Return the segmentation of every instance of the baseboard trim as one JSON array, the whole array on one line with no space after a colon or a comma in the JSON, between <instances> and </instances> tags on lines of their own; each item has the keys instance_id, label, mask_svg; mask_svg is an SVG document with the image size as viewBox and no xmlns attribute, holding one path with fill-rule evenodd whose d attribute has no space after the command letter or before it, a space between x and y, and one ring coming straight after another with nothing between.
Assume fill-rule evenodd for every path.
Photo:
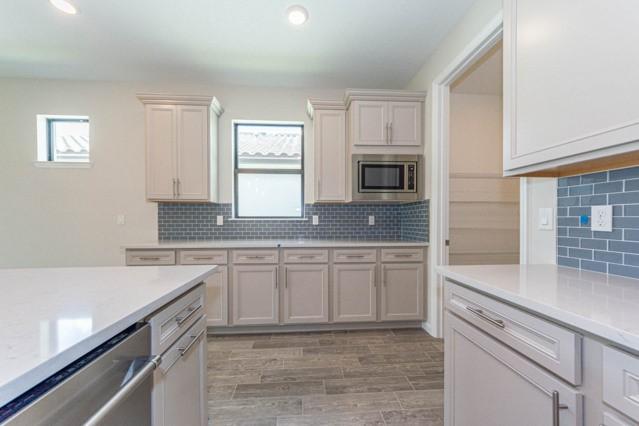
<instances>
[{"instance_id":1,"label":"baseboard trim","mask_svg":"<svg viewBox=\"0 0 639 426\"><path fill-rule=\"evenodd\" d=\"M314 324L292 325L280 325L248 326L218 327L211 326L207 327L207 335L214 335L247 334L272 333L310 332L319 331L336 331L359 330L391 329L406 328L424 328L422 321L399 321L388 323L390 322L379 323L375 322L369 323L354 323Z\"/></svg>"},{"instance_id":2,"label":"baseboard trim","mask_svg":"<svg viewBox=\"0 0 639 426\"><path fill-rule=\"evenodd\" d=\"M434 334L433 333L432 327L430 323L427 321L425 321L421 323L421 328L422 328L430 335L434 337L439 337Z\"/></svg>"}]
</instances>

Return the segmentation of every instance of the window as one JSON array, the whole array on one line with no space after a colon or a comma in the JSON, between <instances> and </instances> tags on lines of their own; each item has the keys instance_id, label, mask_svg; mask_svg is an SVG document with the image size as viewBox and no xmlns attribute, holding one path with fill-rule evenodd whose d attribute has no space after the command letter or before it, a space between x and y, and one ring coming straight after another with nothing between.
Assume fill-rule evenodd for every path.
<instances>
[{"instance_id":1,"label":"window","mask_svg":"<svg viewBox=\"0 0 639 426\"><path fill-rule=\"evenodd\" d=\"M243 123L234 123L235 159L235 218L303 218L303 124L273 123Z\"/></svg>"},{"instance_id":2,"label":"window","mask_svg":"<svg viewBox=\"0 0 639 426\"><path fill-rule=\"evenodd\" d=\"M89 128L89 117L83 116L37 115L38 145L38 162L45 162L74 163L88 163L90 159L89 155L90 151Z\"/></svg>"}]
</instances>

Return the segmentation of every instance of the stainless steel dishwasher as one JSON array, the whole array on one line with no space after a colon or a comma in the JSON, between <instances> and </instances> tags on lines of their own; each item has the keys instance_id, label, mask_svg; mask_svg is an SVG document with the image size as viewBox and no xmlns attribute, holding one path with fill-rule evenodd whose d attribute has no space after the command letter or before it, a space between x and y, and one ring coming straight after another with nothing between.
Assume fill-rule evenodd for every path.
<instances>
[{"instance_id":1,"label":"stainless steel dishwasher","mask_svg":"<svg viewBox=\"0 0 639 426\"><path fill-rule=\"evenodd\" d=\"M64 425L139 426L152 424L151 395L153 383L153 372L160 363L160 356L151 357L150 325L146 324L138 324L124 331L47 380L42 384L23 395L26 401L16 414L2 423L13 426Z\"/></svg>"}]
</instances>

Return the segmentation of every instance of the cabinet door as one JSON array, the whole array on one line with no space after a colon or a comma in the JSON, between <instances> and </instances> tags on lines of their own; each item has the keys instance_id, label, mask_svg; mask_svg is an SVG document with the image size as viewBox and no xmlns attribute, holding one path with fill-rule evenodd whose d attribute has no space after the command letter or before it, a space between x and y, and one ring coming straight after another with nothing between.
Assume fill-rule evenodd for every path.
<instances>
[{"instance_id":1,"label":"cabinet door","mask_svg":"<svg viewBox=\"0 0 639 426\"><path fill-rule=\"evenodd\" d=\"M205 106L177 106L178 115L177 160L177 176L178 180L177 193L177 198L181 200L204 201L209 200L209 108Z\"/></svg>"},{"instance_id":2,"label":"cabinet door","mask_svg":"<svg viewBox=\"0 0 639 426\"><path fill-rule=\"evenodd\" d=\"M145 107L146 121L146 184L147 198L151 200L173 200L175 196L176 163L177 111L176 107L172 105L148 105Z\"/></svg>"},{"instance_id":3,"label":"cabinet door","mask_svg":"<svg viewBox=\"0 0 639 426\"><path fill-rule=\"evenodd\" d=\"M285 267L284 271L284 323L319 323L328 322L328 265L289 265Z\"/></svg>"},{"instance_id":4,"label":"cabinet door","mask_svg":"<svg viewBox=\"0 0 639 426\"><path fill-rule=\"evenodd\" d=\"M346 173L345 110L316 110L314 117L315 169L316 177L316 201L346 201Z\"/></svg>"},{"instance_id":5,"label":"cabinet door","mask_svg":"<svg viewBox=\"0 0 639 426\"><path fill-rule=\"evenodd\" d=\"M612 3L595 0L506 0L504 4L504 170L534 171L554 166L638 149L636 144L620 145L639 139L639 97L635 96L639 88L639 62L634 54L639 37L639 26L635 24L639 11L639 3L633 0L619 0Z\"/></svg>"},{"instance_id":6,"label":"cabinet door","mask_svg":"<svg viewBox=\"0 0 639 426\"><path fill-rule=\"evenodd\" d=\"M334 322L351 322L376 321L376 283L375 264L337 264L333 266L333 318Z\"/></svg>"},{"instance_id":7,"label":"cabinet door","mask_svg":"<svg viewBox=\"0 0 639 426\"><path fill-rule=\"evenodd\" d=\"M203 426L207 425L206 389L207 374L206 370L207 352L206 331L203 327L197 331L190 330L170 349L163 356L163 362L154 374L153 403L153 426L172 426L176 425Z\"/></svg>"},{"instance_id":8,"label":"cabinet door","mask_svg":"<svg viewBox=\"0 0 639 426\"><path fill-rule=\"evenodd\" d=\"M382 101L353 101L350 106L352 120L351 125L352 127L353 145L388 145L388 139L387 129L388 119L388 102Z\"/></svg>"},{"instance_id":9,"label":"cabinet door","mask_svg":"<svg viewBox=\"0 0 639 426\"><path fill-rule=\"evenodd\" d=\"M389 140L392 145L405 146L418 146L422 144L422 110L420 102L388 102L389 122Z\"/></svg>"},{"instance_id":10,"label":"cabinet door","mask_svg":"<svg viewBox=\"0 0 639 426\"><path fill-rule=\"evenodd\" d=\"M381 277L382 284L381 291L381 320L414 320L423 319L423 309L424 305L423 294L423 265L419 263L407 264L382 264Z\"/></svg>"},{"instance_id":11,"label":"cabinet door","mask_svg":"<svg viewBox=\"0 0 639 426\"><path fill-rule=\"evenodd\" d=\"M232 274L233 298L233 323L239 325L278 324L278 265L234 265Z\"/></svg>"},{"instance_id":12,"label":"cabinet door","mask_svg":"<svg viewBox=\"0 0 639 426\"><path fill-rule=\"evenodd\" d=\"M228 305L228 270L227 266L218 266L215 272L205 280L206 290L206 304L207 326L223 326L228 324L228 313L227 309Z\"/></svg>"},{"instance_id":13,"label":"cabinet door","mask_svg":"<svg viewBox=\"0 0 639 426\"><path fill-rule=\"evenodd\" d=\"M551 375L466 322L447 312L445 319L445 424L450 426L483 425L520 425L524 426L549 425L553 424L553 416L559 414L559 424L563 426L582 424L582 399L580 394L560 380ZM553 395L556 391L560 404L553 404Z\"/></svg>"}]
</instances>

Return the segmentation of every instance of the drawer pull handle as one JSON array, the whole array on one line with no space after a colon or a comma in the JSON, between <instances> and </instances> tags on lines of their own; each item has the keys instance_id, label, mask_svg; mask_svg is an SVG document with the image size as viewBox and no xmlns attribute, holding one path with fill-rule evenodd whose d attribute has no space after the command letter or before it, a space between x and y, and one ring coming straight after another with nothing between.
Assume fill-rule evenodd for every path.
<instances>
[{"instance_id":1,"label":"drawer pull handle","mask_svg":"<svg viewBox=\"0 0 639 426\"><path fill-rule=\"evenodd\" d=\"M192 341L191 339L190 343L185 347L183 348L178 348L181 357L185 356L198 340L202 337L206 330L207 329L203 329L196 335L191 336Z\"/></svg>"},{"instance_id":2,"label":"drawer pull handle","mask_svg":"<svg viewBox=\"0 0 639 426\"><path fill-rule=\"evenodd\" d=\"M364 255L345 255L346 258L363 258L366 256Z\"/></svg>"},{"instance_id":3,"label":"drawer pull handle","mask_svg":"<svg viewBox=\"0 0 639 426\"><path fill-rule=\"evenodd\" d=\"M212 260L213 258L212 256L209 256L205 257L193 257L193 260L203 261L204 260Z\"/></svg>"},{"instance_id":4,"label":"drawer pull handle","mask_svg":"<svg viewBox=\"0 0 639 426\"><path fill-rule=\"evenodd\" d=\"M265 259L265 256L253 255L246 255L248 256L244 256L248 259Z\"/></svg>"},{"instance_id":5,"label":"drawer pull handle","mask_svg":"<svg viewBox=\"0 0 639 426\"><path fill-rule=\"evenodd\" d=\"M138 258L142 261L158 261L162 259L159 257L140 257Z\"/></svg>"},{"instance_id":6,"label":"drawer pull handle","mask_svg":"<svg viewBox=\"0 0 639 426\"><path fill-rule=\"evenodd\" d=\"M178 326L180 326L191 318L195 313L199 311L202 307L200 304L197 308L193 307L189 307L187 310L187 314L184 316L177 316L175 319L177 323Z\"/></svg>"},{"instance_id":7,"label":"drawer pull handle","mask_svg":"<svg viewBox=\"0 0 639 426\"><path fill-rule=\"evenodd\" d=\"M408 258L413 257L413 254L393 254L394 257L403 258Z\"/></svg>"},{"instance_id":8,"label":"drawer pull handle","mask_svg":"<svg viewBox=\"0 0 639 426\"><path fill-rule=\"evenodd\" d=\"M479 317L495 326L503 329L505 326L504 322L501 320L492 318L483 312L483 310L469 306L466 306L466 309Z\"/></svg>"},{"instance_id":9,"label":"drawer pull handle","mask_svg":"<svg viewBox=\"0 0 639 426\"><path fill-rule=\"evenodd\" d=\"M301 259L313 259L317 256L313 255L299 255L298 257Z\"/></svg>"},{"instance_id":10,"label":"drawer pull handle","mask_svg":"<svg viewBox=\"0 0 639 426\"><path fill-rule=\"evenodd\" d=\"M559 391L552 391L552 426L560 426L560 410L570 408L564 404L560 404L559 397Z\"/></svg>"}]
</instances>

